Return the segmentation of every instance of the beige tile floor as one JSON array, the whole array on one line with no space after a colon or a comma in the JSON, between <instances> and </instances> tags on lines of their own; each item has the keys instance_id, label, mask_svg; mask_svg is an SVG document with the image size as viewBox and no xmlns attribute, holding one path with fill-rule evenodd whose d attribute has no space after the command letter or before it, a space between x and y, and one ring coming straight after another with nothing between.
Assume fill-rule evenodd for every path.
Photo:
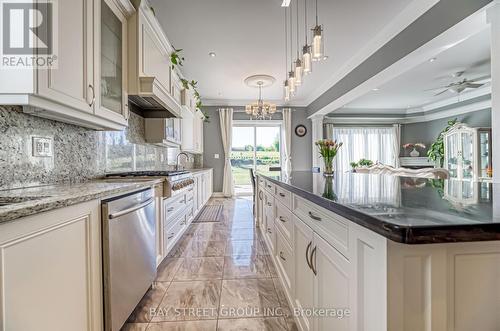
<instances>
[{"instance_id":1,"label":"beige tile floor","mask_svg":"<svg viewBox=\"0 0 500 331\"><path fill-rule=\"evenodd\" d=\"M255 230L250 197L236 199L211 199L208 204L220 204L224 206L220 222L192 224L183 237L171 251L159 268L156 281L153 286L145 295L129 318L121 331L154 331L187 330L191 331L240 330L258 331L263 330L297 330L282 288L271 260L259 232Z\"/></svg>"}]
</instances>

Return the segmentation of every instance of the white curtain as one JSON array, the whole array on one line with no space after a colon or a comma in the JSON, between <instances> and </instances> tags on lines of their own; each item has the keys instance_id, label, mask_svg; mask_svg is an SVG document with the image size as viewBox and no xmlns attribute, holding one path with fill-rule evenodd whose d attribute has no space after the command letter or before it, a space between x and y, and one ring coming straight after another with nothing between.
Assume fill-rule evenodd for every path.
<instances>
[{"instance_id":1,"label":"white curtain","mask_svg":"<svg viewBox=\"0 0 500 331\"><path fill-rule=\"evenodd\" d=\"M364 128L354 127L336 127L333 133L333 139L343 143L335 160L335 168L337 172L345 172L351 169L350 163L358 161L363 158L387 165L396 166L395 161L394 147L396 143L394 141L395 137L393 127L374 128L368 127Z\"/></svg>"},{"instance_id":2,"label":"white curtain","mask_svg":"<svg viewBox=\"0 0 500 331\"><path fill-rule=\"evenodd\" d=\"M399 168L400 166L400 162L399 158L401 142L401 125L399 124L393 124L393 132L394 136L393 145L393 150L395 161L394 163L395 167Z\"/></svg>"},{"instance_id":3,"label":"white curtain","mask_svg":"<svg viewBox=\"0 0 500 331\"><path fill-rule=\"evenodd\" d=\"M219 111L219 115L222 139L224 151L224 157L225 161L224 165L223 182L223 188L222 192L225 197L232 197L234 194L234 186L231 165L231 161L230 156L232 144L232 130L233 108L220 108Z\"/></svg>"},{"instance_id":4,"label":"white curtain","mask_svg":"<svg viewBox=\"0 0 500 331\"><path fill-rule=\"evenodd\" d=\"M292 110L289 108L283 108L283 145L284 149L283 154L284 157L283 170L285 173L289 173L292 171L291 152L292 125L292 121L291 114Z\"/></svg>"}]
</instances>

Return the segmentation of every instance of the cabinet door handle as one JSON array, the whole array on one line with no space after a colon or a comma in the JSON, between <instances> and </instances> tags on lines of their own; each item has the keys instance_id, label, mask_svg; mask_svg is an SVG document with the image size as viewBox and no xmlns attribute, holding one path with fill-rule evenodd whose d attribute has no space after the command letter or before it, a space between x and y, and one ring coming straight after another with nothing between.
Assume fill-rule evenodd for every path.
<instances>
[{"instance_id":1,"label":"cabinet door handle","mask_svg":"<svg viewBox=\"0 0 500 331\"><path fill-rule=\"evenodd\" d=\"M169 239L170 239L174 237L174 233L172 233L166 238Z\"/></svg>"},{"instance_id":2,"label":"cabinet door handle","mask_svg":"<svg viewBox=\"0 0 500 331\"><path fill-rule=\"evenodd\" d=\"M174 210L176 208L173 207L171 207L167 209L167 212L170 212Z\"/></svg>"},{"instance_id":3,"label":"cabinet door handle","mask_svg":"<svg viewBox=\"0 0 500 331\"><path fill-rule=\"evenodd\" d=\"M259 193L259 199L262 200L263 199L262 195L263 193L261 190Z\"/></svg>"},{"instance_id":4,"label":"cabinet door handle","mask_svg":"<svg viewBox=\"0 0 500 331\"><path fill-rule=\"evenodd\" d=\"M267 206L271 207L273 205L271 203L267 202Z\"/></svg>"},{"instance_id":5,"label":"cabinet door handle","mask_svg":"<svg viewBox=\"0 0 500 331\"><path fill-rule=\"evenodd\" d=\"M280 193L278 194L282 197L285 197L285 194L284 193Z\"/></svg>"},{"instance_id":6,"label":"cabinet door handle","mask_svg":"<svg viewBox=\"0 0 500 331\"><path fill-rule=\"evenodd\" d=\"M283 216L279 216L279 220L284 223L286 222L286 220Z\"/></svg>"},{"instance_id":7,"label":"cabinet door handle","mask_svg":"<svg viewBox=\"0 0 500 331\"><path fill-rule=\"evenodd\" d=\"M270 233L272 233L271 228L267 228L267 232Z\"/></svg>"},{"instance_id":8,"label":"cabinet door handle","mask_svg":"<svg viewBox=\"0 0 500 331\"><path fill-rule=\"evenodd\" d=\"M322 221L322 218L313 214L310 210L309 213L308 213L311 219L312 218L314 220L318 221Z\"/></svg>"},{"instance_id":9,"label":"cabinet door handle","mask_svg":"<svg viewBox=\"0 0 500 331\"><path fill-rule=\"evenodd\" d=\"M312 244L312 240L307 246L305 254L306 254L306 260L307 264L312 271L312 267L311 264L309 260L309 250Z\"/></svg>"},{"instance_id":10,"label":"cabinet door handle","mask_svg":"<svg viewBox=\"0 0 500 331\"><path fill-rule=\"evenodd\" d=\"M279 256L283 261L286 261L286 259L283 255L283 253L281 250Z\"/></svg>"},{"instance_id":11,"label":"cabinet door handle","mask_svg":"<svg viewBox=\"0 0 500 331\"><path fill-rule=\"evenodd\" d=\"M88 86L92 91L92 100L89 104L89 105L91 108L94 104L96 99L95 90L92 84L88 84L90 85Z\"/></svg>"},{"instance_id":12,"label":"cabinet door handle","mask_svg":"<svg viewBox=\"0 0 500 331\"><path fill-rule=\"evenodd\" d=\"M194 201L193 200L193 198L191 198L187 201L190 202Z\"/></svg>"},{"instance_id":13,"label":"cabinet door handle","mask_svg":"<svg viewBox=\"0 0 500 331\"><path fill-rule=\"evenodd\" d=\"M273 187L271 185L267 185L268 189L269 188Z\"/></svg>"},{"instance_id":14,"label":"cabinet door handle","mask_svg":"<svg viewBox=\"0 0 500 331\"><path fill-rule=\"evenodd\" d=\"M315 255L317 248L317 246L315 246L312 251L311 254L311 259L310 257L312 270L315 276L316 274L317 276L316 261L316 255ZM313 263L313 259L314 257L314 261Z\"/></svg>"}]
</instances>

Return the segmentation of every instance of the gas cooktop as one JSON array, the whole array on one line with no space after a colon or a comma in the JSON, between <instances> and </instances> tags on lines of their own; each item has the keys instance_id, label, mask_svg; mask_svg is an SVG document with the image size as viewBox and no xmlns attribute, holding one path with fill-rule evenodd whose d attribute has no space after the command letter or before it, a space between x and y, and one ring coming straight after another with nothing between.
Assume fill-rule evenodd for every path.
<instances>
[{"instance_id":1,"label":"gas cooktop","mask_svg":"<svg viewBox=\"0 0 500 331\"><path fill-rule=\"evenodd\" d=\"M130 172L112 173L106 174L106 177L144 177L151 176L164 177L168 177L180 175L189 173L189 171L163 171L159 170L161 171L134 171Z\"/></svg>"}]
</instances>

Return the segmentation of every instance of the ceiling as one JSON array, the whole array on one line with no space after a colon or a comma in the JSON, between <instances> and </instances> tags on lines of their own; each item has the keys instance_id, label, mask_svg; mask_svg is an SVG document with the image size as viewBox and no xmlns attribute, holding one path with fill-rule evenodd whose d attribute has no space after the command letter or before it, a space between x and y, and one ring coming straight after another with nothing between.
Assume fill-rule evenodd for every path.
<instances>
[{"instance_id":1,"label":"ceiling","mask_svg":"<svg viewBox=\"0 0 500 331\"><path fill-rule=\"evenodd\" d=\"M203 100L211 104L240 104L244 101L257 99L257 90L247 87L243 81L248 76L258 74L270 74L278 80L273 86L263 90L263 98L280 103L283 95L282 85L285 75L284 27L284 12L280 5L282 0L254 0L250 1L238 0L150 0L158 19L165 30L168 37L175 47L183 49L185 61L182 71L187 78L199 81L199 91ZM293 105L305 105L318 88L326 83L397 15L410 4L413 0L318 0L319 20L324 25L326 45L325 50L329 57L327 61L314 65L312 74L308 75L293 101ZM301 24L299 31L302 45L304 36L303 10L304 2L300 0L299 13ZM308 0L308 26L313 24L314 1ZM208 52L215 52L217 57L210 57ZM296 5L296 0L292 0L292 4ZM294 33L294 48L296 38Z\"/></svg>"},{"instance_id":2,"label":"ceiling","mask_svg":"<svg viewBox=\"0 0 500 331\"><path fill-rule=\"evenodd\" d=\"M457 102L466 94L475 91L471 89L467 89L459 95L448 91L438 96L434 95L444 90L439 88L464 79L475 79L481 77L489 76L491 71L490 64L490 29L486 29L456 45L434 56L432 61L429 59L410 69L394 79L378 87L380 89L368 93L348 104L333 113L385 113L390 114L422 111L428 105L434 104L446 99L457 98ZM453 77L453 74L464 70L462 77ZM486 83L485 88L489 86L489 78L482 81ZM436 90L428 90L437 88Z\"/></svg>"}]
</instances>

